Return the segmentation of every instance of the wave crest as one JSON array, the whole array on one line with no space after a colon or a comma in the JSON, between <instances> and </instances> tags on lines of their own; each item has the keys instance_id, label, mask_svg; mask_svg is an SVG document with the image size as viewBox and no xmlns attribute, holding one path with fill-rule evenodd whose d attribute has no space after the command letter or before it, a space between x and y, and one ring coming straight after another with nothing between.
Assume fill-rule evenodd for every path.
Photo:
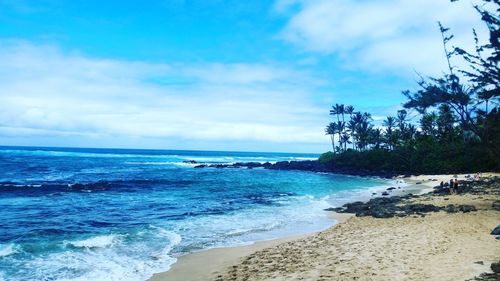
<instances>
[{"instance_id":1,"label":"wave crest","mask_svg":"<svg viewBox=\"0 0 500 281\"><path fill-rule=\"evenodd\" d=\"M81 248L90 248L88 249L97 248L107 248L112 246L117 243L119 239L118 235L102 235L93 237L81 240L69 241L65 244L70 245L74 247Z\"/></svg>"}]
</instances>

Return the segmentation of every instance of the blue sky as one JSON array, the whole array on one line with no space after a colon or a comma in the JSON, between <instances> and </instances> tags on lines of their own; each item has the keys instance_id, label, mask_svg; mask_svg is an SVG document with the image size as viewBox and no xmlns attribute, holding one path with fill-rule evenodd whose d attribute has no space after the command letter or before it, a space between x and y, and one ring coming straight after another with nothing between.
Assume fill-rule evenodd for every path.
<instances>
[{"instance_id":1,"label":"blue sky","mask_svg":"<svg viewBox=\"0 0 500 281\"><path fill-rule=\"evenodd\" d=\"M0 145L23 145L223 150L323 152L329 148L329 139L323 133L324 126L329 122L328 109L334 103L352 104L360 110L373 112L375 121L388 114L394 114L403 101L401 90L416 88L417 73L439 75L445 68L436 20L440 20L454 32L456 45L472 47L472 27L485 39L485 31L468 1L453 3L443 0L369 0L344 1L338 0L214 1L73 1L51 0L42 1L0 0Z\"/></svg>"}]
</instances>

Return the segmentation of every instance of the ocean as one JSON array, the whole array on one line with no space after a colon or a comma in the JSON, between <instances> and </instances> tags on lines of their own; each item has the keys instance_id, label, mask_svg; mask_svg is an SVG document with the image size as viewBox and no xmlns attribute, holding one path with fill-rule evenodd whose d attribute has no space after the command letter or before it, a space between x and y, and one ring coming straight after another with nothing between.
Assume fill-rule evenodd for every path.
<instances>
[{"instance_id":1,"label":"ocean","mask_svg":"<svg viewBox=\"0 0 500 281\"><path fill-rule=\"evenodd\" d=\"M389 180L297 171L282 171L262 169L241 169L193 168L197 164L185 162L193 160L199 163L270 162L293 160L316 159L319 155L311 154L199 151L110 149L17 147L0 147L0 280L147 280L154 273L168 270L178 256L185 253L217 247L244 245L257 241L322 230L334 224L324 209L351 201L364 199L394 183Z\"/></svg>"}]
</instances>

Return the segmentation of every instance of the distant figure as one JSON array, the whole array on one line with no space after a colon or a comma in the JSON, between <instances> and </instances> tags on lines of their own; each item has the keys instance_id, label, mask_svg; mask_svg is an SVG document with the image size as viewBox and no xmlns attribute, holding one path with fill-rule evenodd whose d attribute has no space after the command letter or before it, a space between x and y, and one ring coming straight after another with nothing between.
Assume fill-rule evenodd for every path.
<instances>
[{"instance_id":1,"label":"distant figure","mask_svg":"<svg viewBox=\"0 0 500 281\"><path fill-rule=\"evenodd\" d=\"M454 188L452 189L454 189L454 193L457 194L458 194L458 190L459 184L458 179L455 179L454 182L454 186L453 184Z\"/></svg>"},{"instance_id":2,"label":"distant figure","mask_svg":"<svg viewBox=\"0 0 500 281\"><path fill-rule=\"evenodd\" d=\"M440 190L442 191L444 188L444 183L442 180L440 183Z\"/></svg>"},{"instance_id":3,"label":"distant figure","mask_svg":"<svg viewBox=\"0 0 500 281\"><path fill-rule=\"evenodd\" d=\"M450 194L453 194L454 183L453 179L450 179L449 186L449 190Z\"/></svg>"}]
</instances>

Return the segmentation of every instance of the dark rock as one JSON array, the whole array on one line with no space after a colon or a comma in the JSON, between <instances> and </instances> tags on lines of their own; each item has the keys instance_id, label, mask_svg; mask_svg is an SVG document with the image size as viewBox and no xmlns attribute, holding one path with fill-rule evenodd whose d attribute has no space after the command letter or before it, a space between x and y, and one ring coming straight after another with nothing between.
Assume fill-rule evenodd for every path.
<instances>
[{"instance_id":1,"label":"dark rock","mask_svg":"<svg viewBox=\"0 0 500 281\"><path fill-rule=\"evenodd\" d=\"M490 267L491 267L491 270L495 273L499 274L500 272L500 261L498 262L492 263Z\"/></svg>"},{"instance_id":2,"label":"dark rock","mask_svg":"<svg viewBox=\"0 0 500 281\"><path fill-rule=\"evenodd\" d=\"M262 164L260 163L245 163L223 164L212 164L208 167L221 168L244 168L242 167L253 168L262 167L267 169L282 170L298 170L314 172L323 172L341 174L346 174L360 176L376 176L384 178L391 178L397 175L394 171L374 170L370 170L340 167L332 165L326 165L317 160L305 160L303 161L280 161L273 164L268 162ZM195 163L190 161L189 163Z\"/></svg>"},{"instance_id":3,"label":"dark rock","mask_svg":"<svg viewBox=\"0 0 500 281\"><path fill-rule=\"evenodd\" d=\"M199 165L193 167L195 168L204 168L208 166L204 164L203 164Z\"/></svg>"},{"instance_id":4,"label":"dark rock","mask_svg":"<svg viewBox=\"0 0 500 281\"><path fill-rule=\"evenodd\" d=\"M438 212L442 209L440 207L430 204L409 204L401 207L406 214L414 214L412 213L420 214L432 212Z\"/></svg>"},{"instance_id":5,"label":"dark rock","mask_svg":"<svg viewBox=\"0 0 500 281\"><path fill-rule=\"evenodd\" d=\"M231 165L225 164L212 164L207 167L216 168L226 168L230 166Z\"/></svg>"},{"instance_id":6,"label":"dark rock","mask_svg":"<svg viewBox=\"0 0 500 281\"><path fill-rule=\"evenodd\" d=\"M451 204L449 205L448 205L444 208L445 212L450 213L457 213L459 211L457 207L455 205Z\"/></svg>"},{"instance_id":7,"label":"dark rock","mask_svg":"<svg viewBox=\"0 0 500 281\"><path fill-rule=\"evenodd\" d=\"M382 196L387 196L390 194L386 191L384 191L383 193L382 191Z\"/></svg>"},{"instance_id":8,"label":"dark rock","mask_svg":"<svg viewBox=\"0 0 500 281\"><path fill-rule=\"evenodd\" d=\"M328 211L339 212L343 212L344 210L344 208L340 207L332 207L324 209L324 211Z\"/></svg>"},{"instance_id":9,"label":"dark rock","mask_svg":"<svg viewBox=\"0 0 500 281\"><path fill-rule=\"evenodd\" d=\"M460 211L464 213L467 213L473 211L477 211L476 207L472 205L456 205L450 204L445 207L444 206L444 211L448 213L456 213Z\"/></svg>"},{"instance_id":10,"label":"dark rock","mask_svg":"<svg viewBox=\"0 0 500 281\"><path fill-rule=\"evenodd\" d=\"M494 202L493 201L492 206L494 210L500 211L500 200L498 200Z\"/></svg>"},{"instance_id":11,"label":"dark rock","mask_svg":"<svg viewBox=\"0 0 500 281\"><path fill-rule=\"evenodd\" d=\"M477 211L476 207L472 205L460 205L459 208L459 210L463 212L463 213L467 213L473 211Z\"/></svg>"},{"instance_id":12,"label":"dark rock","mask_svg":"<svg viewBox=\"0 0 500 281\"><path fill-rule=\"evenodd\" d=\"M299 170L317 172L326 172L330 171L325 165L320 162L316 160L308 160L304 161L280 161L275 163L275 164L268 167L269 169L280 170Z\"/></svg>"},{"instance_id":13,"label":"dark rock","mask_svg":"<svg viewBox=\"0 0 500 281\"><path fill-rule=\"evenodd\" d=\"M272 166L273 165L269 162L265 162L264 164L261 165L265 168L268 168Z\"/></svg>"},{"instance_id":14,"label":"dark rock","mask_svg":"<svg viewBox=\"0 0 500 281\"><path fill-rule=\"evenodd\" d=\"M376 218L390 218L395 216L396 212L392 210L378 206L378 207L373 208L371 211L371 216L375 217Z\"/></svg>"},{"instance_id":15,"label":"dark rock","mask_svg":"<svg viewBox=\"0 0 500 281\"><path fill-rule=\"evenodd\" d=\"M497 225L492 231L490 234L493 235L500 235L500 225Z\"/></svg>"},{"instance_id":16,"label":"dark rock","mask_svg":"<svg viewBox=\"0 0 500 281\"><path fill-rule=\"evenodd\" d=\"M182 162L182 163L195 164L199 163L198 162L193 160L185 160L183 161Z\"/></svg>"},{"instance_id":17,"label":"dark rock","mask_svg":"<svg viewBox=\"0 0 500 281\"><path fill-rule=\"evenodd\" d=\"M414 184L418 185L423 183L422 182L417 182Z\"/></svg>"},{"instance_id":18,"label":"dark rock","mask_svg":"<svg viewBox=\"0 0 500 281\"><path fill-rule=\"evenodd\" d=\"M475 264L484 265L484 262L482 261L478 261L474 262Z\"/></svg>"},{"instance_id":19,"label":"dark rock","mask_svg":"<svg viewBox=\"0 0 500 281\"><path fill-rule=\"evenodd\" d=\"M344 210L343 212L350 213L361 213L366 211L369 210L369 206L366 204L360 201L355 201L357 202L348 203L343 206Z\"/></svg>"},{"instance_id":20,"label":"dark rock","mask_svg":"<svg viewBox=\"0 0 500 281\"><path fill-rule=\"evenodd\" d=\"M390 188L385 189L389 191L397 189L394 187L388 187Z\"/></svg>"}]
</instances>

